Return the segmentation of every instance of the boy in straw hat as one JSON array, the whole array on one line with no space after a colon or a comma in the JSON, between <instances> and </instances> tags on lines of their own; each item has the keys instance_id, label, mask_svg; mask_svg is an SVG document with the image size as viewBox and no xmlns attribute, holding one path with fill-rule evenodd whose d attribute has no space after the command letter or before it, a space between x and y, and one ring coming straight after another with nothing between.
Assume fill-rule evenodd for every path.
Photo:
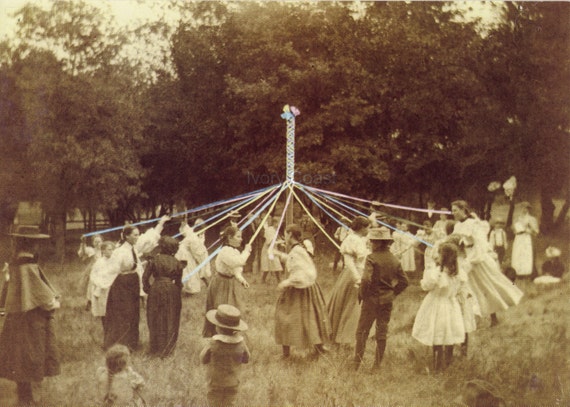
<instances>
[{"instance_id":1,"label":"boy in straw hat","mask_svg":"<svg viewBox=\"0 0 570 407\"><path fill-rule=\"evenodd\" d=\"M238 369L241 364L249 362L250 352L240 332L247 330L247 325L241 318L240 311L232 305L222 304L215 309L207 312L206 317L211 323L215 325L217 334L213 336L208 344L200 353L200 362L209 365L207 373L208 389L207 399L209 407L220 406L233 406L237 397L239 381Z\"/></svg>"},{"instance_id":2,"label":"boy in straw hat","mask_svg":"<svg viewBox=\"0 0 570 407\"><path fill-rule=\"evenodd\" d=\"M376 320L376 352L373 370L378 370L386 347L387 331L392 309L392 303L395 297L401 293L408 285L408 280L398 260L389 250L392 240L389 229L385 227L376 227L369 230L368 238L372 246L372 253L367 256L364 270L359 291L359 298L362 302L361 312L356 333L356 340L355 357L353 363L353 369L358 369L363 357L367 341L372 324ZM393 284L394 279L397 283Z\"/></svg>"}]
</instances>

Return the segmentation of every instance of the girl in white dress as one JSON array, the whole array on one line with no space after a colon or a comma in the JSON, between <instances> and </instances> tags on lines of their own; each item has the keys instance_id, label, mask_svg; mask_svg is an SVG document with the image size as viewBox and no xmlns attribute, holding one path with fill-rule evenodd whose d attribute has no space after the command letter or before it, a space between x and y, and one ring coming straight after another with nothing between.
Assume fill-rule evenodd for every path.
<instances>
[{"instance_id":1,"label":"girl in white dress","mask_svg":"<svg viewBox=\"0 0 570 407\"><path fill-rule=\"evenodd\" d=\"M457 222L454 227L453 234L459 235L460 240L465 250L466 260L471 266L471 271L468 276L470 287L477 300L482 316L491 315L491 325L498 324L495 313L501 311L518 304L524 293L508 279L501 271L500 266L487 239L487 225L480 220L475 213L471 212L466 201L459 200L452 203L452 213Z\"/></svg>"},{"instance_id":2,"label":"girl in white dress","mask_svg":"<svg viewBox=\"0 0 570 407\"><path fill-rule=\"evenodd\" d=\"M435 372L443 370L452 362L453 345L464 343L465 327L462 313L458 298L462 283L459 277L458 254L457 247L450 243L443 243L439 248L440 266L426 269L420 283L423 290L429 291L420 306L415 319L411 335L422 344L433 347L434 363Z\"/></svg>"},{"instance_id":3,"label":"girl in white dress","mask_svg":"<svg viewBox=\"0 0 570 407\"><path fill-rule=\"evenodd\" d=\"M116 277L116 274L112 272L112 268L110 262L111 257L115 247L115 243L110 241L106 241L101 244L101 249L102 257L96 260L91 269L90 276L90 284L92 288L90 293L91 309L92 315L95 317L101 317L102 319L103 327L105 324L105 319L107 301L109 290Z\"/></svg>"}]
</instances>

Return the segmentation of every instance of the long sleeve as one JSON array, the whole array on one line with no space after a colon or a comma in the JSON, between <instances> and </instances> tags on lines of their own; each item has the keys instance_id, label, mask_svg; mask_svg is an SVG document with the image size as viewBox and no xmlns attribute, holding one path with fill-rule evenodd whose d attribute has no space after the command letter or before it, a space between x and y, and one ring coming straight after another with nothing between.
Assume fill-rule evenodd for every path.
<instances>
[{"instance_id":1,"label":"long sleeve","mask_svg":"<svg viewBox=\"0 0 570 407\"><path fill-rule=\"evenodd\" d=\"M142 285L143 291L147 294L151 293L150 292L151 285L150 284L150 277L152 276L154 269L154 264L152 260L148 262L142 277Z\"/></svg>"},{"instance_id":2,"label":"long sleeve","mask_svg":"<svg viewBox=\"0 0 570 407\"><path fill-rule=\"evenodd\" d=\"M397 281L396 285L394 288L394 294L397 296L407 288L409 284L409 281L407 277L402 269L401 265L398 265L398 269L396 273L396 277Z\"/></svg>"},{"instance_id":3,"label":"long sleeve","mask_svg":"<svg viewBox=\"0 0 570 407\"><path fill-rule=\"evenodd\" d=\"M364 270L362 277L361 282L359 289L359 295L362 299L367 297L370 290L371 285L372 281L372 275L374 268L373 262L370 257L367 257Z\"/></svg>"}]
</instances>

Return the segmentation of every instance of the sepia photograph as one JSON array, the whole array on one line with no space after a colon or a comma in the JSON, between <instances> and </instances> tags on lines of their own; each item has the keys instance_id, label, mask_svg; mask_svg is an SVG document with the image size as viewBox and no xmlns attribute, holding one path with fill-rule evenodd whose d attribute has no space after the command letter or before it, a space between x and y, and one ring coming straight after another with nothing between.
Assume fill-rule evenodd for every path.
<instances>
[{"instance_id":1,"label":"sepia photograph","mask_svg":"<svg viewBox=\"0 0 570 407\"><path fill-rule=\"evenodd\" d=\"M568 406L570 397L570 1L392 1L0 0L0 406L75 407L109 406L166 407L471 407Z\"/></svg>"}]
</instances>

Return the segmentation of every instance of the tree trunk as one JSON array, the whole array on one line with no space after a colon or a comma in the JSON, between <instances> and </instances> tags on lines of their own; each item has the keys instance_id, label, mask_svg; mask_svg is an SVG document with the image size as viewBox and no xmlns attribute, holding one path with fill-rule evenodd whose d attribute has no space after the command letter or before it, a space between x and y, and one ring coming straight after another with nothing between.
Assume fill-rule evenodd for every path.
<instances>
[{"instance_id":1,"label":"tree trunk","mask_svg":"<svg viewBox=\"0 0 570 407\"><path fill-rule=\"evenodd\" d=\"M544 189L541 192L541 206L542 210L541 215L541 229L542 233L548 234L553 229L554 221L554 213L555 207L552 201L552 195Z\"/></svg>"}]
</instances>

